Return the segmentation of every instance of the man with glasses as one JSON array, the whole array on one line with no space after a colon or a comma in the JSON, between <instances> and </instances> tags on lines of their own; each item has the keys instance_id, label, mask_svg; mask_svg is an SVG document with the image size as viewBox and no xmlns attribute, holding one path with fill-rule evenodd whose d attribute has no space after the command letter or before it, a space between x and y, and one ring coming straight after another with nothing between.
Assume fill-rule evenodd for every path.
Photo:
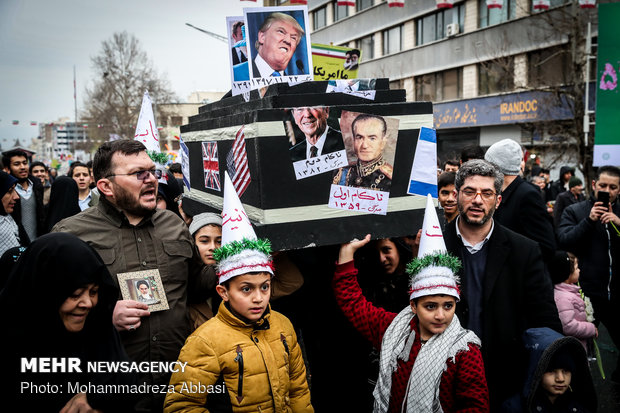
<instances>
[{"instance_id":1,"label":"man with glasses","mask_svg":"<svg viewBox=\"0 0 620 413\"><path fill-rule=\"evenodd\" d=\"M458 217L447 226L444 234L447 250L461 259L464 268L460 271L462 295L456 311L463 326L475 332L482 339L482 350L492 406L492 411L498 410L504 400L521 389L521 368L527 364L521 338L526 329L536 327L549 327L561 333L562 329L553 297L553 288L549 279L544 276L543 263L539 246L534 242L504 227L494 220L493 216L502 199L503 175L495 165L480 159L465 162L456 174L455 193L459 213Z\"/></svg>"},{"instance_id":2,"label":"man with glasses","mask_svg":"<svg viewBox=\"0 0 620 413\"><path fill-rule=\"evenodd\" d=\"M188 291L191 291L190 303L195 299L205 299L216 283L216 277L211 267L206 267L193 257L194 252L193 243L187 227L177 215L168 210L156 209L158 178L161 174L147 154L142 142L131 140L120 140L105 143L98 149L93 161L93 170L100 196L98 205L60 222L52 230L58 232L70 232L87 242L97 250L118 286L117 274L147 270L158 270L170 310L149 313L147 304L132 300L118 300L114 310L113 322L120 334L127 353L135 362L174 362L190 330L188 311ZM165 394L149 393L144 396L135 407L135 411L161 411ZM170 374L163 373L142 373L139 383L168 384Z\"/></svg>"}]
</instances>

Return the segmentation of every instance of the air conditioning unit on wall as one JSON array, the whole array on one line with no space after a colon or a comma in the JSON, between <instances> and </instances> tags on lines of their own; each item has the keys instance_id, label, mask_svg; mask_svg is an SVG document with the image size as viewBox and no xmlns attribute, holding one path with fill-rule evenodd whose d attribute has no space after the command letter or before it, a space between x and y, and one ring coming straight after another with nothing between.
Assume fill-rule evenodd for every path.
<instances>
[{"instance_id":1,"label":"air conditioning unit on wall","mask_svg":"<svg viewBox=\"0 0 620 413\"><path fill-rule=\"evenodd\" d=\"M446 25L446 34L449 38L450 37L457 35L459 32L459 24L457 23L451 23Z\"/></svg>"}]
</instances>

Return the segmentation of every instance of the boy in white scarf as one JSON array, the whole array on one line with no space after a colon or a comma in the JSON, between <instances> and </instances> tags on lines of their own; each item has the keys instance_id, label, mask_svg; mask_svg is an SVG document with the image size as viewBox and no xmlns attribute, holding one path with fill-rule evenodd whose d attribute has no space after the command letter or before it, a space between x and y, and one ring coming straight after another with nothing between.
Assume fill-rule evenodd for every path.
<instances>
[{"instance_id":1,"label":"boy in white scarf","mask_svg":"<svg viewBox=\"0 0 620 413\"><path fill-rule=\"evenodd\" d=\"M460 297L456 274L461 265L458 259L446 253L435 210L427 207L419 256L408 265L407 271L412 275L410 293L411 305L402 310L398 315L373 306L363 295L357 281L353 258L355 251L370 242L370 234L360 241L354 240L341 247L333 284L336 298L343 312L361 334L371 341L373 345L381 351L379 377L373 394L375 398L374 412L489 412L488 391L480 348L480 341L474 333L461 327L458 318L454 314L455 306Z\"/></svg>"}]
</instances>

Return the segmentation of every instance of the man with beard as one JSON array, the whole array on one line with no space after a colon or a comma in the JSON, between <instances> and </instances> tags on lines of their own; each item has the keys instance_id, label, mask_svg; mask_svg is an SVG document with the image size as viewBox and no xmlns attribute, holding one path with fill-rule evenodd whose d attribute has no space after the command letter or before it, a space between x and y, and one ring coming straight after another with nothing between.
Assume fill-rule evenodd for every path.
<instances>
[{"instance_id":1,"label":"man with beard","mask_svg":"<svg viewBox=\"0 0 620 413\"><path fill-rule=\"evenodd\" d=\"M341 133L327 126L327 121L329 114L329 107L301 107L292 109L293 118L296 124L304 135L305 139L289 149L293 162L304 160L345 149Z\"/></svg>"},{"instance_id":2,"label":"man with beard","mask_svg":"<svg viewBox=\"0 0 620 413\"><path fill-rule=\"evenodd\" d=\"M444 235L448 251L461 259L464 268L460 271L462 295L456 311L464 327L473 331L481 338L483 345L482 350L489 389L492 411L498 410L504 400L521 389L521 367L527 365L521 338L526 329L536 327L549 327L561 333L562 328L555 305L551 281L544 276L542 256L538 244L504 227L493 219L493 214L501 202L502 174L495 165L480 159L465 162L456 174L455 190L459 216L446 227Z\"/></svg>"},{"instance_id":3,"label":"man with beard","mask_svg":"<svg viewBox=\"0 0 620 413\"><path fill-rule=\"evenodd\" d=\"M270 14L263 22L259 29L255 46L258 54L252 61L253 78L266 78L292 75L284 71L288 65L304 35L304 30L293 16L283 13L277 12ZM307 69L304 69L302 60L297 60L296 65L303 73L307 74Z\"/></svg>"},{"instance_id":4,"label":"man with beard","mask_svg":"<svg viewBox=\"0 0 620 413\"><path fill-rule=\"evenodd\" d=\"M193 254L193 243L187 227L177 215L165 209L156 209L158 182L161 173L146 153L146 149L141 142L132 140L120 140L105 143L98 149L93 161L93 170L100 196L98 205L59 222L51 231L72 233L88 243L97 250L118 286L117 274L147 270L158 270L169 306L169 310L150 313L147 304L132 300L117 300L113 315L113 324L120 333L125 349L130 357L137 362L174 362L190 330L187 304L195 301L205 300L216 284L216 277L212 267L205 267ZM165 394L149 393L144 396L135 407L134 411L161 411ZM160 385L168 383L170 375L165 373L144 373L139 382ZM188 290L192 294L188 299Z\"/></svg>"},{"instance_id":5,"label":"man with beard","mask_svg":"<svg viewBox=\"0 0 620 413\"><path fill-rule=\"evenodd\" d=\"M38 236L43 235L46 231L45 225L44 194L44 189L40 180L29 174L29 163L27 154L23 151L19 150L12 150L3 153L2 162L5 171L17 179L16 190L20 198L15 207L12 216L16 222L21 223L30 240L34 241Z\"/></svg>"}]
</instances>

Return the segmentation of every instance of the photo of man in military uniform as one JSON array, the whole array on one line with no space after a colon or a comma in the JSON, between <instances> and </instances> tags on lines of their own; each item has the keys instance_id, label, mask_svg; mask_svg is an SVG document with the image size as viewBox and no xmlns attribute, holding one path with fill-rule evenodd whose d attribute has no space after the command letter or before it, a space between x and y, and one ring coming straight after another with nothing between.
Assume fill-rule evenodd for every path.
<instances>
[{"instance_id":1,"label":"photo of man in military uniform","mask_svg":"<svg viewBox=\"0 0 620 413\"><path fill-rule=\"evenodd\" d=\"M338 170L334 176L333 184L366 188L379 191L389 192L391 185L393 168L391 163L393 162L393 151L388 159L386 155L386 147L389 143L389 129L385 118L381 116L372 114L357 114L350 124L350 131L351 137L345 144L349 143L352 147L356 159L350 161L348 166ZM343 123L347 121L346 111L343 111L341 126L343 130L348 129Z\"/></svg>"}]
</instances>

